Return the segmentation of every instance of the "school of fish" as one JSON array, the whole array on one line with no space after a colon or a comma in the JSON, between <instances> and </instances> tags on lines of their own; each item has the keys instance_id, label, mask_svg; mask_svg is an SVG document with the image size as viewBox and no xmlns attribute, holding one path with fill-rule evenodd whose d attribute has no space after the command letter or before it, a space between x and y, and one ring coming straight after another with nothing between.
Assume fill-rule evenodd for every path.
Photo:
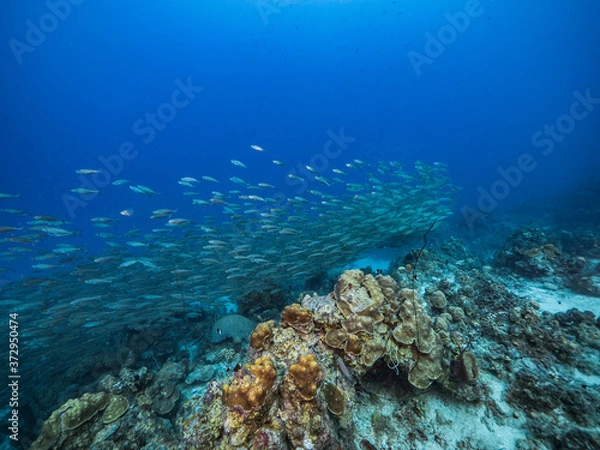
<instances>
[{"instance_id":1,"label":"school of fish","mask_svg":"<svg viewBox=\"0 0 600 450\"><path fill-rule=\"evenodd\" d=\"M268 183L251 184L236 176L226 179L205 175L187 176L173 181L191 190L183 193L200 212L192 217L178 217L175 209L160 208L167 200L147 186L131 184L131 180L118 180L112 184L152 198L157 205L150 217L163 225L150 229L114 230L116 223L134 214L133 208L115 212L113 217L95 217L90 220L106 244L104 253L95 255L76 245L59 241L73 239L77 232L61 219L9 208L1 209L2 213L33 218L16 227L0 226L0 263L3 267L18 258L30 258L33 273L25 278L1 284L3 306L27 320L21 336L31 361L48 357L48 352L59 352L63 361L76 357L83 351L88 352L108 335L151 325L170 325L182 320L183 314L201 310L210 311L253 291L274 293L325 271L347 265L372 248L386 245L401 246L422 235L434 222L436 227L453 212L455 188L450 182L445 165L416 162L414 169L406 170L397 162L367 163L356 160L323 174L308 165L305 177L290 173L289 178L306 184L303 195L284 194ZM53 250L36 252L36 242L49 239L57 241ZM208 198L197 198L200 184L217 187ZM15 202L22 201L17 194L0 194L0 201ZM248 170L242 161L231 160L236 169ZM95 169L78 169L77 174L93 174ZM285 163L273 159L273 165L285 167ZM255 151L264 152L260 146L251 146ZM62 370L59 364L53 368L58 374Z\"/></svg>"}]
</instances>

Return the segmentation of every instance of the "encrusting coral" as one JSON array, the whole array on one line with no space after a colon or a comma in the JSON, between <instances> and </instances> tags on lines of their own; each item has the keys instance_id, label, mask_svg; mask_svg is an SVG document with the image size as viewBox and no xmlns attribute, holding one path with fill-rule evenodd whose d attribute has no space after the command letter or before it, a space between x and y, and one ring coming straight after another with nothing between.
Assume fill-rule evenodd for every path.
<instances>
[{"instance_id":1,"label":"encrusting coral","mask_svg":"<svg viewBox=\"0 0 600 450\"><path fill-rule=\"evenodd\" d=\"M59 448L58 443L62 442L70 436L72 432L93 419L100 411L104 411L102 418L104 424L114 422L126 413L129 407L129 402L123 395L114 395L103 392L97 393L85 393L80 397L69 400L51 414L44 424L40 435L30 448L34 450L46 450L52 448Z\"/></svg>"},{"instance_id":2,"label":"encrusting coral","mask_svg":"<svg viewBox=\"0 0 600 450\"><path fill-rule=\"evenodd\" d=\"M199 409L197 400L192 399L184 405L188 419L182 426L184 449L214 449L245 448L249 449L354 448L353 410L356 399L357 381L377 365L379 371L389 368L418 389L425 389L437 380L441 386L456 392L460 384L475 383L478 371L474 354L462 351L460 362L452 360L450 346L456 345L438 321L435 329L420 300L417 292L411 289L401 289L392 277L366 274L358 270L343 272L331 294L326 296L306 295L300 304L293 304L284 309L279 327L272 322L259 324L250 336L249 363L241 369L221 388L216 381L210 384ZM436 329L445 334L443 340Z\"/></svg>"}]
</instances>

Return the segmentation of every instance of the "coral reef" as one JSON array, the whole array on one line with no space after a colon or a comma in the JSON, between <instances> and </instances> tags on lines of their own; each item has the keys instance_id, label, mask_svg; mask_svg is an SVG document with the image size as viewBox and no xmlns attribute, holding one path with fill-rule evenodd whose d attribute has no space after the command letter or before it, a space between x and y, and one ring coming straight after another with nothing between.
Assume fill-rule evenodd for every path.
<instances>
[{"instance_id":1,"label":"coral reef","mask_svg":"<svg viewBox=\"0 0 600 450\"><path fill-rule=\"evenodd\" d=\"M586 259L584 255L592 255L597 258L597 237L588 232L576 237L571 233L561 233L560 238L547 234L536 228L524 228L517 231L510 236L504 244L501 250L497 252L494 258L494 264L500 267L506 268L526 278L540 278L544 277L548 279L553 276L552 282L558 282L577 293L594 296L600 296L600 277L597 266ZM560 250L561 245L572 252L569 253Z\"/></svg>"},{"instance_id":2,"label":"coral reef","mask_svg":"<svg viewBox=\"0 0 600 450\"><path fill-rule=\"evenodd\" d=\"M560 253L558 246L558 239L548 236L542 231L536 228L523 228L513 233L494 257L494 262L497 266L509 268L524 277L530 278L546 276L554 273Z\"/></svg>"},{"instance_id":3,"label":"coral reef","mask_svg":"<svg viewBox=\"0 0 600 450\"><path fill-rule=\"evenodd\" d=\"M321 449L354 448L354 423L352 419L358 386L357 381L376 367L407 381L416 389L427 389L435 380L455 393L464 382L472 385L472 399L477 399L478 366L473 352L464 352L452 363L444 354L451 354L434 328L432 320L421 304L417 292L407 288L403 289L389 276L365 274L357 270L343 272L332 294L325 296L305 296L301 304L290 305L283 310L279 328L273 323L259 324L251 334L249 356L251 362L236 372L222 388L216 383L212 383L199 404L193 399L184 405L186 420L182 426L184 449L264 448L269 449L308 448ZM449 382L452 366L458 375Z\"/></svg>"},{"instance_id":4,"label":"coral reef","mask_svg":"<svg viewBox=\"0 0 600 450\"><path fill-rule=\"evenodd\" d=\"M87 393L78 398L69 400L59 408L53 412L44 424L40 435L30 448L34 450L44 450L52 448L57 448L64 443L65 440L72 435L72 431L80 427L106 408L110 404L110 411L107 417L111 417L110 423L117 419L125 413L129 405L126 399L124 404L121 396L113 396L104 392L91 394ZM117 417L112 418L115 411L115 405L121 405L116 409L120 412Z\"/></svg>"},{"instance_id":5,"label":"coral reef","mask_svg":"<svg viewBox=\"0 0 600 450\"><path fill-rule=\"evenodd\" d=\"M38 438L30 447L34 450L61 449L66 450L74 450L84 448L122 448L125 442L128 449L155 448L178 448L176 436L172 424L158 415L165 412L158 407L164 398L172 400L175 395L177 399L180 393L176 386L184 372L182 363L167 362L153 378L147 368L143 367L135 371L125 367L121 370L119 378L108 374L99 380L97 386L101 391L94 393L86 393L79 397L71 399L55 410L45 422ZM144 388L151 378L153 382L148 387ZM170 412L173 408L174 404L169 407Z\"/></svg>"},{"instance_id":6,"label":"coral reef","mask_svg":"<svg viewBox=\"0 0 600 450\"><path fill-rule=\"evenodd\" d=\"M600 320L593 313L566 307L556 314L544 310L544 297L520 297L514 287L523 281L513 275L522 268L517 265L496 268L479 264L456 239L422 252L415 270L416 252L398 260L401 265L391 269L392 276L356 271L343 272L329 295L304 295L298 302L283 308L279 324L272 320L246 328L247 336L237 335L235 348L248 348L245 361L233 349L215 345L200 353L196 341L167 358L159 332L152 332L152 339L142 339L140 332L130 333L117 347L117 357L100 360L96 382L64 392L73 398L51 413L32 449L124 448L288 450L293 449L353 450L379 448L415 448L479 450L497 448L549 450L555 448L597 448L600 440L598 429L598 374L600 370ZM560 254L548 247L523 266L533 268L536 261L548 262L552 275L533 276L531 283L536 286L581 278L593 268L592 250L578 257L565 250L564 240L556 241L532 231L533 246L555 245ZM529 248L521 232L523 248Z\"/></svg>"}]
</instances>

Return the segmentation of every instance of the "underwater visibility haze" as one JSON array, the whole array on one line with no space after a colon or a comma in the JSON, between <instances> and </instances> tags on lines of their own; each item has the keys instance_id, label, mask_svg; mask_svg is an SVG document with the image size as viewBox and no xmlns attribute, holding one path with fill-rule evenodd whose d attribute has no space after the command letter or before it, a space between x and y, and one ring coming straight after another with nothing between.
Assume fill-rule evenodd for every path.
<instances>
[{"instance_id":1,"label":"underwater visibility haze","mask_svg":"<svg viewBox=\"0 0 600 450\"><path fill-rule=\"evenodd\" d=\"M600 52L600 5L597 1L415 0L225 0L137 1L49 0L6 4L1 14L0 127L0 299L3 327L2 448L45 449L527 449L600 449Z\"/></svg>"}]
</instances>

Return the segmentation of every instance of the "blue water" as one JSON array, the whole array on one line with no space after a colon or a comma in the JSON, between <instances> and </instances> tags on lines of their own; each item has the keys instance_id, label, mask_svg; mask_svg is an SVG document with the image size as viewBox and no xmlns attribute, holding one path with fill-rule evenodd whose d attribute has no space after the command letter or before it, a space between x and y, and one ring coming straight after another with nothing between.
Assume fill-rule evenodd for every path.
<instances>
[{"instance_id":1,"label":"blue water","mask_svg":"<svg viewBox=\"0 0 600 450\"><path fill-rule=\"evenodd\" d=\"M200 182L198 198L209 199L212 190L227 192L235 175L251 183L270 183L285 196L302 195L302 186L287 175L305 176L308 164L332 179L331 170L358 159L374 166L378 160L399 161L409 167L418 161L447 164L452 182L460 187L450 231L463 237L486 232L488 220L526 205L543 209L581 186L600 186L600 57L600 4L597 0L461 1L386 0L338 1L214 0L138 1L49 0L6 4L0 16L0 192L21 197L0 201L0 209L23 209L25 216L0 211L0 227L16 227L20 230L0 234L1 282L30 276L35 254L55 248L57 243L70 243L83 249L73 262L61 262L67 272L90 255L103 255L108 248L101 232L120 234L139 228L143 233L165 225L149 218L155 208L177 209L175 216L201 223L206 210L193 206L183 192L191 190L176 183L182 177L212 176L222 183ZM76 232L77 236L20 243L10 239L31 233L28 223L36 215L49 215L65 220L55 226ZM147 197L111 183L119 178L152 188L160 195ZM118 220L109 230L93 227L94 216ZM383 270L388 261L376 255L364 261ZM70 190L83 187L99 192L91 196L78 196ZM101 169L95 176L77 175L76 169ZM234 167L231 159L242 161L248 168ZM33 271L34 275L51 277L53 272ZM127 208L135 211L130 218L119 213ZM286 167L275 166L271 160L285 161ZM29 253L15 252L14 247L29 249Z\"/></svg>"},{"instance_id":2,"label":"blue water","mask_svg":"<svg viewBox=\"0 0 600 450\"><path fill-rule=\"evenodd\" d=\"M546 2L464 1L426 2L407 1L303 2L208 1L152 2L86 2L57 9L65 20L48 18L51 2L13 3L2 15L1 115L2 174L0 192L21 193L20 209L70 218L62 196L80 185L76 168L101 168L98 158L117 154L122 142L134 143L136 156L110 178L127 178L149 186L170 200L164 207L181 208L179 176L232 175L231 157L242 160L265 182L282 182L280 169L269 164L272 158L305 165L315 153L321 153L329 129L355 138L339 161L386 159L448 163L455 183L463 188L461 204L475 205L478 185L486 189L499 177L497 169L515 165L520 154L531 152L538 166L497 206L505 209L538 194L564 191L597 172L599 110L593 110L546 156L530 142L535 132L568 112L577 92L600 96L598 2L591 0ZM145 144L146 133L134 133L134 123L169 100L179 79L204 88ZM72 218L75 228L85 230L91 216L114 214L125 207L142 208L147 199L108 186L84 208L76 208ZM411 63L409 51L426 57L427 33L446 40L424 64ZM40 44L27 22L50 30ZM269 150L269 159L248 149L255 143ZM11 225L20 219L4 215L2 224ZM455 28L448 30L453 15Z\"/></svg>"}]
</instances>

